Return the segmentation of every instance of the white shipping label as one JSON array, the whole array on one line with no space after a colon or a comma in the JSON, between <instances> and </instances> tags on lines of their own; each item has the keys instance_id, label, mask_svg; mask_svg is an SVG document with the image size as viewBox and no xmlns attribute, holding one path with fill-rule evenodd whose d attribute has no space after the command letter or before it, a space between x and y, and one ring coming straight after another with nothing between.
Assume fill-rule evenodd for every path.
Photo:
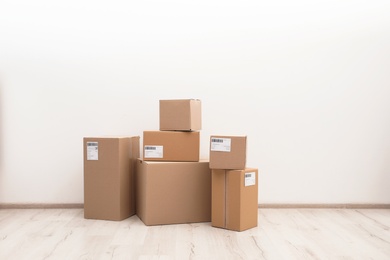
<instances>
[{"instance_id":1,"label":"white shipping label","mask_svg":"<svg viewBox=\"0 0 390 260\"><path fill-rule=\"evenodd\" d=\"M255 172L248 172L250 173L245 173L245 186L252 186L256 184L256 176Z\"/></svg>"},{"instance_id":2,"label":"white shipping label","mask_svg":"<svg viewBox=\"0 0 390 260\"><path fill-rule=\"evenodd\" d=\"M145 145L144 148L144 157L147 158L163 158L163 146L157 146L149 145Z\"/></svg>"},{"instance_id":3,"label":"white shipping label","mask_svg":"<svg viewBox=\"0 0 390 260\"><path fill-rule=\"evenodd\" d=\"M87 160L98 160L98 142L87 142Z\"/></svg>"},{"instance_id":4,"label":"white shipping label","mask_svg":"<svg viewBox=\"0 0 390 260\"><path fill-rule=\"evenodd\" d=\"M231 138L218 138L212 137L211 139L211 143L210 150L213 151L230 152L231 150Z\"/></svg>"}]
</instances>

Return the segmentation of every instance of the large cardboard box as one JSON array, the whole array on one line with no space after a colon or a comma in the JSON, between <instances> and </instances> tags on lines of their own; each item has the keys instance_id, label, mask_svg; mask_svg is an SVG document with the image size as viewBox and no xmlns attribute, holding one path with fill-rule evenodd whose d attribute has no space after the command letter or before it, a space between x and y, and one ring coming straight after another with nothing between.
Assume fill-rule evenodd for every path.
<instances>
[{"instance_id":1,"label":"large cardboard box","mask_svg":"<svg viewBox=\"0 0 390 260\"><path fill-rule=\"evenodd\" d=\"M123 220L135 214L135 186L134 171L136 160L140 155L139 136L132 137L85 137L83 141L84 145L84 218L89 219L114 220Z\"/></svg>"},{"instance_id":2,"label":"large cardboard box","mask_svg":"<svg viewBox=\"0 0 390 260\"><path fill-rule=\"evenodd\" d=\"M188 223L207 222L211 222L211 174L208 161L192 162L153 162L140 160L137 161L136 180L136 213L141 220L147 225L178 224Z\"/></svg>"},{"instance_id":3,"label":"large cardboard box","mask_svg":"<svg viewBox=\"0 0 390 260\"><path fill-rule=\"evenodd\" d=\"M200 132L193 132L171 131L143 131L143 159L150 161L199 161L200 147Z\"/></svg>"},{"instance_id":4,"label":"large cardboard box","mask_svg":"<svg viewBox=\"0 0 390 260\"><path fill-rule=\"evenodd\" d=\"M160 100L159 105L160 130L168 130L191 131L196 131L201 130L201 101L197 99L180 99L176 100Z\"/></svg>"},{"instance_id":5,"label":"large cardboard box","mask_svg":"<svg viewBox=\"0 0 390 260\"><path fill-rule=\"evenodd\" d=\"M210 137L210 168L213 169L239 169L237 170L245 169L246 165L247 136L220 136L214 135Z\"/></svg>"},{"instance_id":6,"label":"large cardboard box","mask_svg":"<svg viewBox=\"0 0 390 260\"><path fill-rule=\"evenodd\" d=\"M257 226L258 214L258 169L252 168L247 168L243 170L212 170L212 226L237 231L243 231Z\"/></svg>"}]
</instances>

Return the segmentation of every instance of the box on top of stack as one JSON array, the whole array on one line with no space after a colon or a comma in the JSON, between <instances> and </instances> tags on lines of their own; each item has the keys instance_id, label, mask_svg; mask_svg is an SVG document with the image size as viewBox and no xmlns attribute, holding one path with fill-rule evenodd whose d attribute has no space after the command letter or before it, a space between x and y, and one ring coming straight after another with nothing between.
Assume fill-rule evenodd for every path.
<instances>
[{"instance_id":1,"label":"box on top of stack","mask_svg":"<svg viewBox=\"0 0 390 260\"><path fill-rule=\"evenodd\" d=\"M247 136L231 136L215 135L210 136L210 169L245 169L246 165Z\"/></svg>"},{"instance_id":2,"label":"box on top of stack","mask_svg":"<svg viewBox=\"0 0 390 260\"><path fill-rule=\"evenodd\" d=\"M197 131L201 130L202 125L201 121L202 117L201 110L201 101L198 99L174 99L170 100L159 100L159 118L160 122L159 128L163 131L167 130L180 131Z\"/></svg>"}]
</instances>

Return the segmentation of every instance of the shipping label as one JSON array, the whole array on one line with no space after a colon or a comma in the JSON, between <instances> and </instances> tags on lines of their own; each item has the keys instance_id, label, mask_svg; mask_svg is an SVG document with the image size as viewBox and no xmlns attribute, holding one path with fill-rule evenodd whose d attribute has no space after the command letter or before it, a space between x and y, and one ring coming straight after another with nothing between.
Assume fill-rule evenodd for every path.
<instances>
[{"instance_id":1,"label":"shipping label","mask_svg":"<svg viewBox=\"0 0 390 260\"><path fill-rule=\"evenodd\" d=\"M145 145L144 148L144 157L147 158L163 158L163 146L147 145Z\"/></svg>"},{"instance_id":2,"label":"shipping label","mask_svg":"<svg viewBox=\"0 0 390 260\"><path fill-rule=\"evenodd\" d=\"M211 143L210 150L212 151L229 152L231 151L231 138L220 138L212 137L211 139Z\"/></svg>"},{"instance_id":3,"label":"shipping label","mask_svg":"<svg viewBox=\"0 0 390 260\"><path fill-rule=\"evenodd\" d=\"M98 160L98 142L87 142L87 160Z\"/></svg>"},{"instance_id":4,"label":"shipping label","mask_svg":"<svg viewBox=\"0 0 390 260\"><path fill-rule=\"evenodd\" d=\"M245 187L248 186L254 186L256 183L256 176L255 172L248 172L250 173L245 173L245 179L244 184L245 182Z\"/></svg>"}]
</instances>

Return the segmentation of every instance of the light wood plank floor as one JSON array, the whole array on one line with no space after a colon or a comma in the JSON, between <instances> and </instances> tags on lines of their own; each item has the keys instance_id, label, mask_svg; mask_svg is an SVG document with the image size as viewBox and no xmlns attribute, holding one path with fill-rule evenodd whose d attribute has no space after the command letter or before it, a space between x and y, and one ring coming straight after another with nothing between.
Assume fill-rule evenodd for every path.
<instances>
[{"instance_id":1,"label":"light wood plank floor","mask_svg":"<svg viewBox=\"0 0 390 260\"><path fill-rule=\"evenodd\" d=\"M83 209L1 209L0 214L0 259L73 259L218 259L376 259L390 259L390 210L386 209L259 209L259 227L241 232L237 232L211 227L210 223L203 223L155 226L146 226L135 216L120 222L83 219Z\"/></svg>"}]
</instances>

